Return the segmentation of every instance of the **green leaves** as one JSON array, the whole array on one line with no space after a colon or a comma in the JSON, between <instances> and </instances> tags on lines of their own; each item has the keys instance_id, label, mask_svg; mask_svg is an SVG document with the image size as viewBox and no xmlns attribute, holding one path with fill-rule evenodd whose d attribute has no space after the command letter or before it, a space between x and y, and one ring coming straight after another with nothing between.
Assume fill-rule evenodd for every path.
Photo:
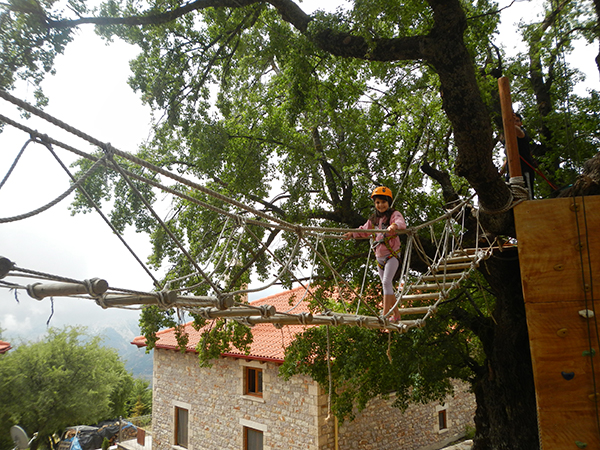
<instances>
[{"instance_id":1,"label":"green leaves","mask_svg":"<svg viewBox=\"0 0 600 450\"><path fill-rule=\"evenodd\" d=\"M144 200L151 204L155 198L151 186L127 175L123 178L110 162L98 168L95 173L86 179L82 186L86 193L77 190L75 199L70 206L73 213L81 212L85 213L95 210L94 205L101 207L106 202L112 202L112 211L110 215L111 222L117 231L122 232L129 225L135 225L137 231L143 231L150 232L153 228L154 218L145 206ZM80 169L74 174L76 178L89 170L94 163L87 159L81 159L72 165ZM120 167L139 175L143 175L145 170L133 164L117 158Z\"/></svg>"},{"instance_id":2,"label":"green leaves","mask_svg":"<svg viewBox=\"0 0 600 450\"><path fill-rule=\"evenodd\" d=\"M0 437L9 437L9 427L18 423L31 434L38 432L38 442L44 442L55 433L60 434L65 427L83 423L94 423L121 415L127 416L133 405L129 394L134 383L132 377L125 369L115 350L103 347L99 337L90 336L73 328L66 328L62 330L50 329L43 340L33 343L22 343L0 359ZM0 439L1 446L9 449L9 443Z\"/></svg>"},{"instance_id":3,"label":"green leaves","mask_svg":"<svg viewBox=\"0 0 600 450\"><path fill-rule=\"evenodd\" d=\"M453 389L453 381L460 380L471 382L474 372L485 367L485 357L480 341L467 324L467 320L462 323L454 319L454 309L461 308L464 317L474 321L485 321L483 314L489 314L493 306L485 296L481 280L473 280L458 294L441 305L436 314L428 319L426 328L414 330L406 334L392 333L347 326L309 328L286 349L285 361L280 370L280 375L287 379L296 374L305 374L316 380L331 397L333 411L340 420L353 419L357 409L362 410L370 399L376 396L391 397L395 406L405 410L411 403L428 403L432 401L442 401Z\"/></svg>"},{"instance_id":4,"label":"green leaves","mask_svg":"<svg viewBox=\"0 0 600 450\"><path fill-rule=\"evenodd\" d=\"M54 1L20 0L11 0L0 5L0 61L0 88L8 90L13 88L15 83L19 79L25 80L37 87L47 73L52 72L55 56L63 52L65 47L72 39L72 29L53 29L47 26L49 20L61 19L64 15L64 6L56 5ZM82 2L71 1L69 7L83 13L87 10Z\"/></svg>"},{"instance_id":5,"label":"green leaves","mask_svg":"<svg viewBox=\"0 0 600 450\"><path fill-rule=\"evenodd\" d=\"M198 350L200 367L210 367L214 359L219 358L221 354L231 351L234 347L245 354L249 354L252 341L251 329L235 321L228 321L220 319L213 322L206 331L203 332L202 338L195 349Z\"/></svg>"}]
</instances>

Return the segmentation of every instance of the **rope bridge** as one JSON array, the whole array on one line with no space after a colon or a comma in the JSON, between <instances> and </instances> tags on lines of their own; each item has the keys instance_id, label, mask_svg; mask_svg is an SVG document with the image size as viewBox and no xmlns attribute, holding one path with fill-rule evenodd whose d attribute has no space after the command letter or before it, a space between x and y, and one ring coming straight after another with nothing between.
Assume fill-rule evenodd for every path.
<instances>
[{"instance_id":1,"label":"rope bridge","mask_svg":"<svg viewBox=\"0 0 600 450\"><path fill-rule=\"evenodd\" d=\"M151 293L113 287L104 279L77 280L18 267L8 258L0 256L0 287L26 290L31 297L39 300L55 296L70 296L92 300L103 308L129 308L156 305L165 309L182 309L209 319L229 318L251 325L270 322L278 326L299 324L308 325L349 325L403 332L416 327L421 327L442 301L485 259L491 255L492 245L488 242L486 248L463 248L462 239L469 199L463 201L437 219L399 232L408 235L401 267L400 287L395 292L396 304L402 316L402 321L392 323L389 318L394 308L386 314L376 311L365 302L362 308L370 311L369 315L358 314L362 300L362 292L351 294L360 301L355 314L349 312L345 300L341 299L343 314L326 308L319 313L294 313L292 309L280 312L270 305L255 306L234 300L241 295L266 289L287 274L306 288L306 292L312 296L311 289L297 278L290 266L301 251L308 251L313 257L313 268L317 259L332 272L339 286L350 286L331 264L324 245L324 239L338 239L350 229L344 228L309 227L287 222L208 188L192 180L173 173L89 136L0 89L1 98L102 149L103 157L97 157L52 138L0 114L0 121L29 134L29 138L0 184L0 190L8 179L28 145L32 143L44 145L71 179L70 187L54 200L30 212L0 219L0 224L26 219L53 207L78 189L152 279L156 290ZM184 256L192 269L191 274L163 283L158 281L131 248L83 187L84 183L99 166L109 167L120 175ZM184 244L173 233L134 184L134 180L143 183L218 214L224 221L221 233L215 242L210 261L201 264L190 255ZM217 280L222 279L234 268L242 236L249 236L281 266L279 272L271 283L257 288L225 292ZM280 260L252 230L249 224L294 235L293 251L285 261ZM69 170L54 151L55 145L93 162L92 166L77 178ZM430 228L431 238L436 240L437 252L433 258L428 257L421 246L417 232ZM414 251L429 267L424 274L415 277L408 264ZM115 160L117 156L148 170L153 176L139 174L126 169ZM196 198L193 193L201 193L232 207L233 212ZM206 284L215 295L198 296L188 293ZM23 277L38 280L28 285L6 281L6 277ZM444 223L442 235L436 239L433 230L437 223ZM477 242L484 240L481 226L477 224ZM169 186L157 180L157 175L176 183ZM359 230L374 235L382 230ZM234 256L224 261L228 250ZM184 283L191 280L200 280L189 286ZM226 267L217 274L217 267ZM186 186L185 192L177 186Z\"/></svg>"}]
</instances>

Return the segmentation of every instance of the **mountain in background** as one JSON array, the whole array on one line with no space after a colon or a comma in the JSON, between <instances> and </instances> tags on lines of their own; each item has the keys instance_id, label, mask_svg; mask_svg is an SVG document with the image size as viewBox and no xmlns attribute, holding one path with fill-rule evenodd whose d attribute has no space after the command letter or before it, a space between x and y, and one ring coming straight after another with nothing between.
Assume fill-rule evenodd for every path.
<instances>
[{"instance_id":1,"label":"mountain in background","mask_svg":"<svg viewBox=\"0 0 600 450\"><path fill-rule=\"evenodd\" d=\"M138 327L137 322L133 324L125 322L116 328L112 326L108 326L92 330L94 334L102 336L104 345L116 349L119 354L124 361L126 369L133 374L134 378L141 378L152 383L153 360L153 356L152 352L147 354L145 348L139 348L131 343L133 339L141 334Z\"/></svg>"},{"instance_id":2,"label":"mountain in background","mask_svg":"<svg viewBox=\"0 0 600 450\"><path fill-rule=\"evenodd\" d=\"M115 349L125 364L126 369L136 378L140 378L152 382L153 358L152 353L146 354L145 348L139 348L131 343L133 339L141 334L139 327L137 314L126 314L108 321L97 320L93 317L85 316L87 323L76 323L58 319L67 319L71 317L57 317L49 326L60 329L66 326L70 326L85 329L85 333L91 336L100 336L104 346ZM2 331L2 339L9 342L15 350L21 343L34 342L44 338L48 327L46 323L47 318L42 316L38 317L29 317L29 322L32 326L24 327L15 326L9 323L10 329ZM2 319L7 317L0 314L0 330L4 329Z\"/></svg>"}]
</instances>

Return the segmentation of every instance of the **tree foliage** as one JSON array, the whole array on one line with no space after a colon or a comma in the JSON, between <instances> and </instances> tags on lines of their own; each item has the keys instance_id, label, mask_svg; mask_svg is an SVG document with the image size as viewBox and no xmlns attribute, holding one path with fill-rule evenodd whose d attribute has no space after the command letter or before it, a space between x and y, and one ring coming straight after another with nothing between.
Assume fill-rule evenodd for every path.
<instances>
[{"instance_id":1,"label":"tree foliage","mask_svg":"<svg viewBox=\"0 0 600 450\"><path fill-rule=\"evenodd\" d=\"M66 427L85 424L92 425L101 421L122 416L128 417L138 399L148 403L148 383L136 381L126 369L115 350L102 346L100 337L90 336L77 329L67 327L63 329L50 329L41 341L21 344L0 359L0 447L4 449L14 448L9 433L10 426L17 424L26 430L30 436L37 431L38 435L31 448L53 448L51 438L55 434L60 435Z\"/></svg>"}]
</instances>

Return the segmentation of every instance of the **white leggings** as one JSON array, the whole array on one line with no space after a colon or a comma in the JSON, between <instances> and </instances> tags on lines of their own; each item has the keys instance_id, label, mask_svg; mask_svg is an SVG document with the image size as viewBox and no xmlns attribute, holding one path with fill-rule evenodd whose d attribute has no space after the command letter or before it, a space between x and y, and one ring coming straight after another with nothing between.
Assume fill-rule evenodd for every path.
<instances>
[{"instance_id":1,"label":"white leggings","mask_svg":"<svg viewBox=\"0 0 600 450\"><path fill-rule=\"evenodd\" d=\"M393 278L399 266L399 262L397 258L393 257L388 259L384 258L376 258L379 263L378 268L379 275L382 282L383 295L394 295L393 284ZM379 265L384 265L383 270Z\"/></svg>"}]
</instances>

